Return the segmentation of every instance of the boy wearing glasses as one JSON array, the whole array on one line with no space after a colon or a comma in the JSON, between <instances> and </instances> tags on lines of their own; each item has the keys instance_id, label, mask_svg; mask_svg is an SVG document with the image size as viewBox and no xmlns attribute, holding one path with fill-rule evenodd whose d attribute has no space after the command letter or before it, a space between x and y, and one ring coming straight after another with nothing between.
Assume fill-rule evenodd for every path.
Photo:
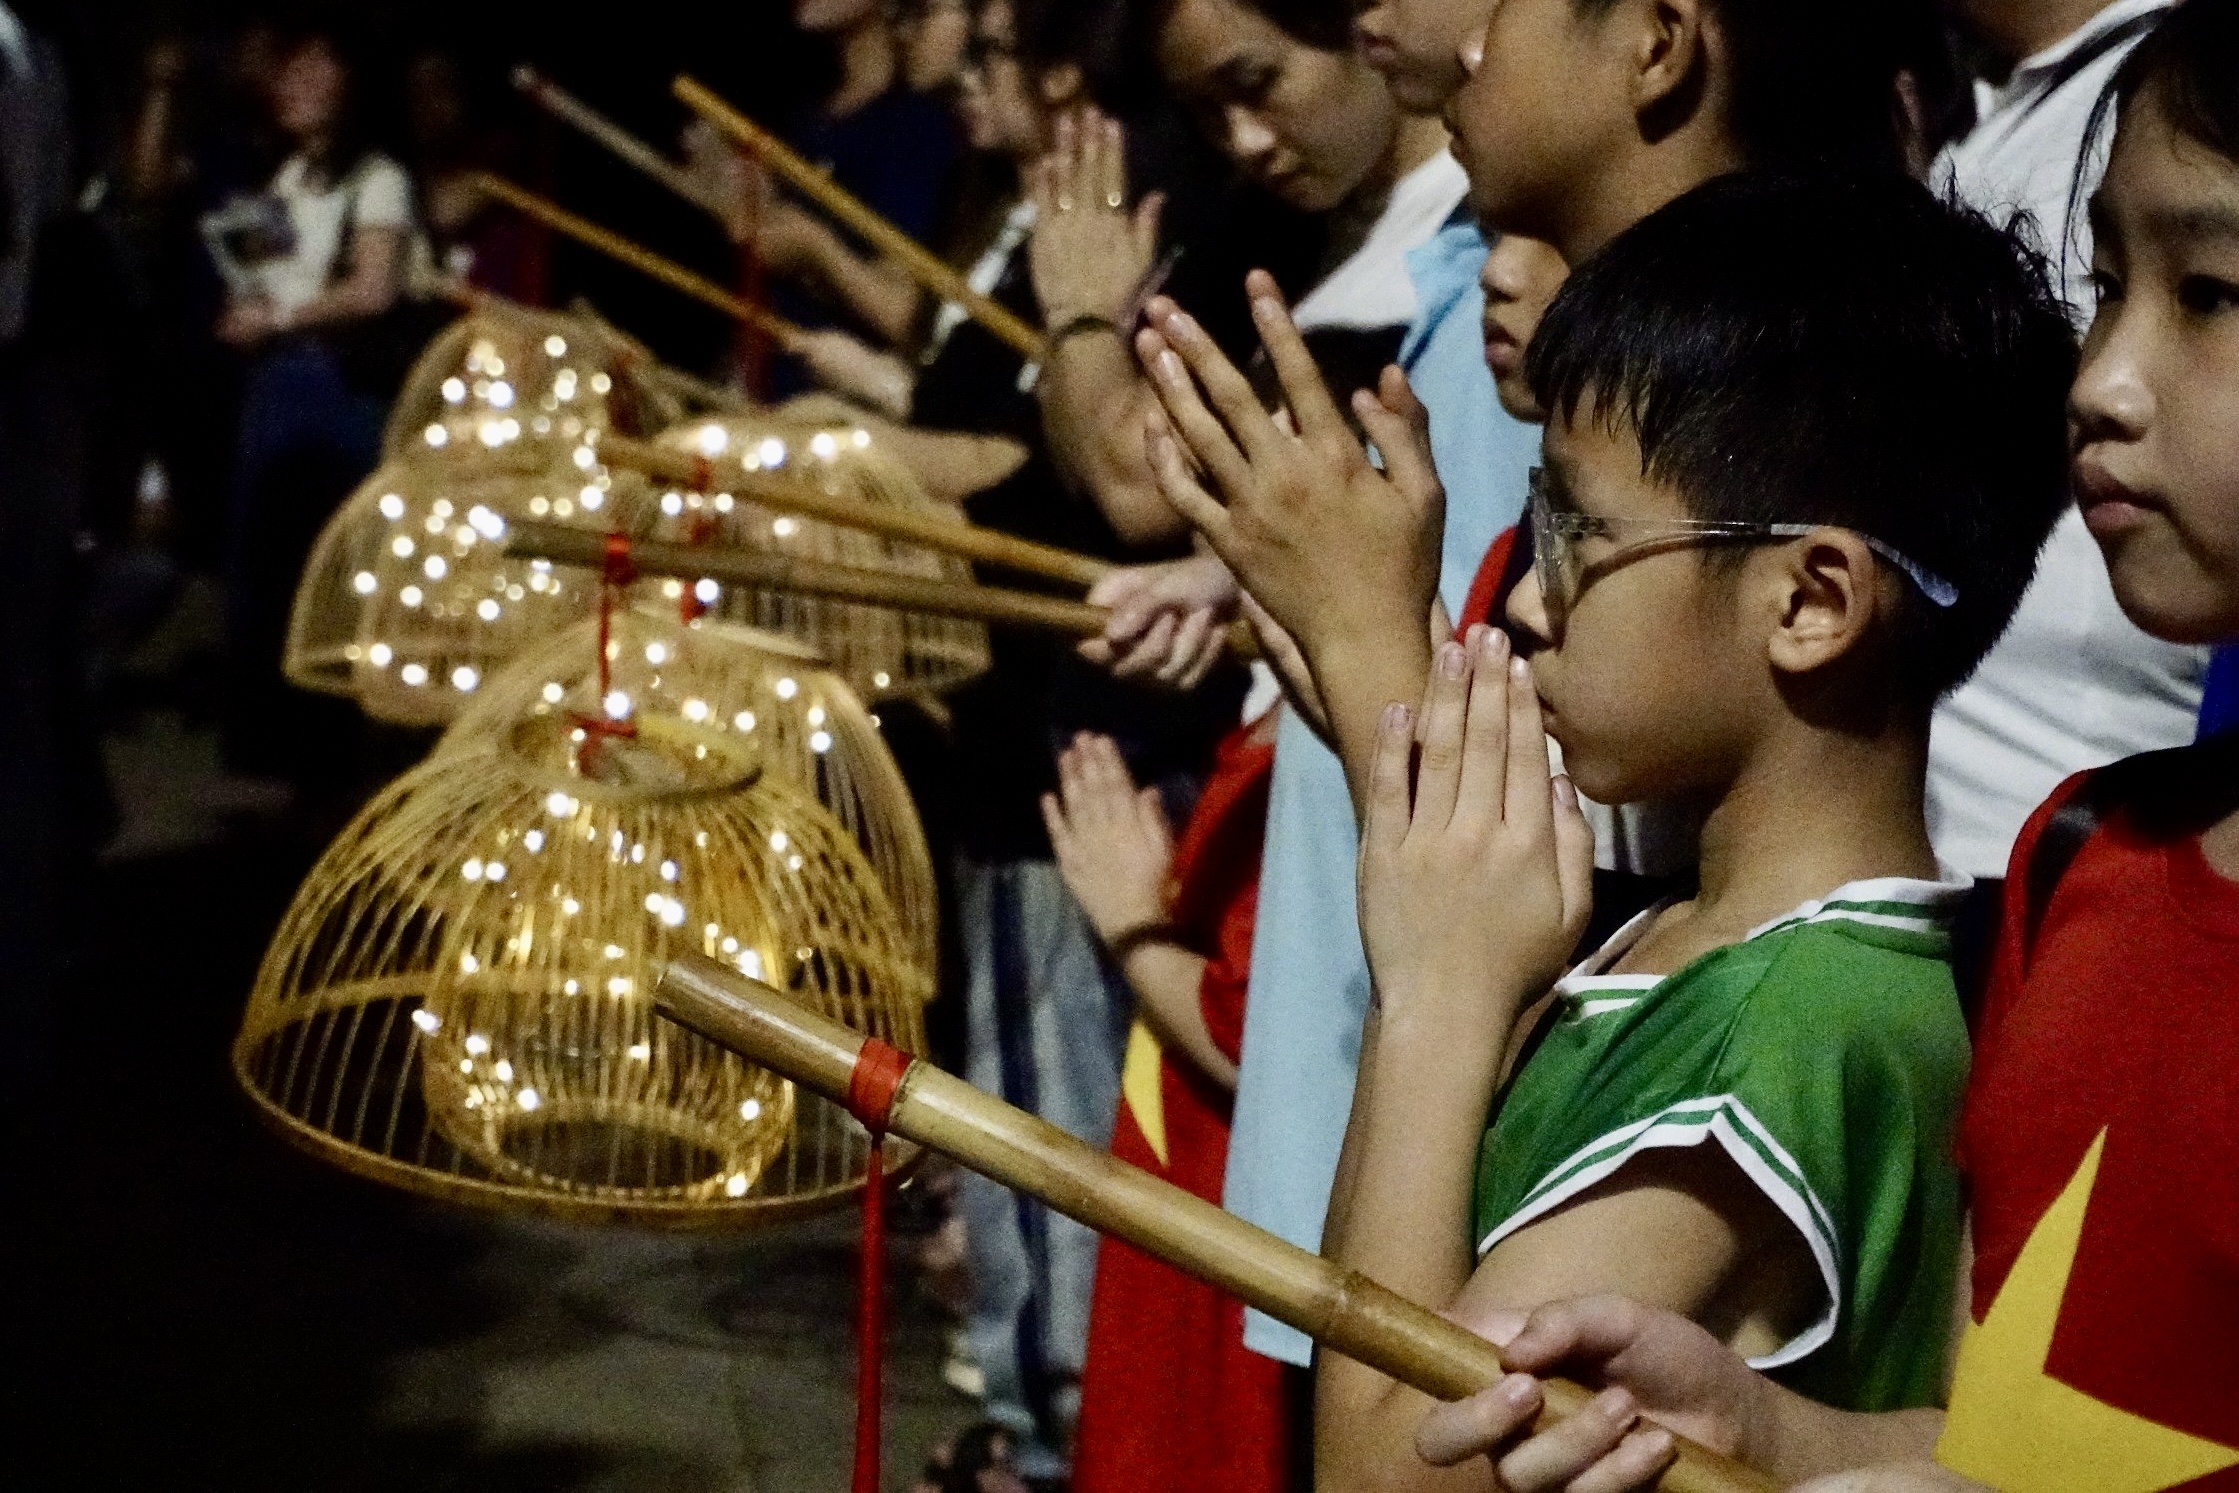
<instances>
[{"instance_id":1,"label":"boy wearing glasses","mask_svg":"<svg viewBox=\"0 0 2239 1493\"><path fill-rule=\"evenodd\" d=\"M2038 265L1999 232L1898 178L1847 183L1743 175L1701 186L1633 227L1573 275L1534 337L1527 374L1549 420L1531 501L1534 568L1510 602L1508 635L1481 628L1439 650L1420 709L1387 708L1370 777L1361 863L1361 921L1376 990L1324 1252L1420 1301L1467 1316L1613 1290L1681 1312L1815 1399L1863 1410L1931 1404L1942 1380L1961 1213L1949 1142L1967 1066L1967 1039L1945 956L1957 885L1940 878L1921 807L1929 712L2004 628L2063 500L2063 391L2075 364L2072 342ZM1577 798L1681 801L1703 815L1697 893L1649 910L1566 975L1589 910L1592 849ZM1427 1398L1333 1356L1317 1370L1318 1488L1490 1486L1490 1467L1429 1470L1412 1447ZM1205 390L1235 445L1212 448L1209 469L1274 437L1215 380ZM1339 418L1292 386L1302 440ZM1167 480L1193 510L1211 502L1171 460Z\"/></svg>"}]
</instances>

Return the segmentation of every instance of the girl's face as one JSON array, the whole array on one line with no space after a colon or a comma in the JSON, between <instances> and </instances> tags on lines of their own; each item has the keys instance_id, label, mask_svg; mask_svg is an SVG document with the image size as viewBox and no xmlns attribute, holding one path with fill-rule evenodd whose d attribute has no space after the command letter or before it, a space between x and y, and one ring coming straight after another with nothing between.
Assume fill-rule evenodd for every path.
<instances>
[{"instance_id":1,"label":"girl's face","mask_svg":"<svg viewBox=\"0 0 2239 1493\"><path fill-rule=\"evenodd\" d=\"M964 65L972 28L971 13L962 0L927 0L922 6L906 14L896 26L902 47L905 82L913 92L936 93L956 83Z\"/></svg>"},{"instance_id":2,"label":"girl's face","mask_svg":"<svg viewBox=\"0 0 2239 1493\"><path fill-rule=\"evenodd\" d=\"M1015 51L1010 7L1006 0L990 0L974 17L967 60L960 74L956 107L972 149L1029 161L1046 149L1047 120Z\"/></svg>"},{"instance_id":3,"label":"girl's face","mask_svg":"<svg viewBox=\"0 0 2239 1493\"><path fill-rule=\"evenodd\" d=\"M1158 63L1169 82L1196 113L1208 138L1270 191L1304 212L1324 212L1343 204L1383 163L1391 149L1398 122L1397 107L1379 75L1348 51L1327 51L1302 43L1238 0L1175 0L1157 37Z\"/></svg>"},{"instance_id":4,"label":"girl's face","mask_svg":"<svg viewBox=\"0 0 2239 1493\"><path fill-rule=\"evenodd\" d=\"M2124 611L2146 631L2175 642L2210 642L2239 637L2239 164L2173 129L2150 86L2125 110L2104 180L2091 206L2098 305L2070 402L2075 444L2073 475L2083 517L2101 546Z\"/></svg>"},{"instance_id":5,"label":"girl's face","mask_svg":"<svg viewBox=\"0 0 2239 1493\"><path fill-rule=\"evenodd\" d=\"M1463 79L1461 50L1483 31L1495 0L1367 0L1355 16L1355 44L1362 58L1384 75L1399 106L1413 113L1434 113L1443 108Z\"/></svg>"},{"instance_id":6,"label":"girl's face","mask_svg":"<svg viewBox=\"0 0 2239 1493\"><path fill-rule=\"evenodd\" d=\"M296 49L281 62L273 78L272 91L274 121L283 132L300 141L328 132L339 117L347 81L346 70L334 51L324 43L315 41Z\"/></svg>"}]
</instances>

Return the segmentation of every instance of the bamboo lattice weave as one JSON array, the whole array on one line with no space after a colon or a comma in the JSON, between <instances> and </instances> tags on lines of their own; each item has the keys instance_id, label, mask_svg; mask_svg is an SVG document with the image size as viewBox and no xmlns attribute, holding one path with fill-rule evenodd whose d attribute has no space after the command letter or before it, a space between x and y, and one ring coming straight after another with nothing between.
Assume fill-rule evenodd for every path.
<instances>
[{"instance_id":1,"label":"bamboo lattice weave","mask_svg":"<svg viewBox=\"0 0 2239 1493\"><path fill-rule=\"evenodd\" d=\"M784 513L725 490L725 477L777 473L871 505L944 514L906 468L883 452L866 430L793 421L774 414L693 419L661 434L658 444L705 461L712 491L665 490L642 535L656 540L746 546L782 555L892 574L969 583L973 576L968 562L911 543L808 517ZM772 590L720 591L709 604L726 618L797 639L818 651L842 678L868 699L943 691L986 671L989 658L984 624ZM664 594L681 598L683 582L663 582Z\"/></svg>"},{"instance_id":2,"label":"bamboo lattice weave","mask_svg":"<svg viewBox=\"0 0 2239 1493\"><path fill-rule=\"evenodd\" d=\"M557 714L540 714L490 738L453 741L376 798L341 834L309 875L267 953L233 1050L236 1073L266 1118L297 1143L365 1175L452 1198L582 1216L686 1224L738 1221L835 1202L861 1183L868 1142L845 1114L708 1043L653 1023L649 985L662 961L687 948L774 980L849 1027L919 1050L931 980L857 839L808 795L763 770L748 741L654 714L638 722L635 738L607 738Z\"/></svg>"},{"instance_id":3,"label":"bamboo lattice weave","mask_svg":"<svg viewBox=\"0 0 2239 1493\"><path fill-rule=\"evenodd\" d=\"M647 603L611 616L604 690L597 664L598 622L588 617L519 657L480 691L445 738L446 747L488 740L535 716L596 717L635 723L656 715L744 741L761 769L814 797L849 833L875 871L899 918L914 959L931 971L938 934L936 885L924 834L906 785L874 719L844 682L824 667L813 653L790 639L707 616L686 622L674 606Z\"/></svg>"},{"instance_id":4,"label":"bamboo lattice weave","mask_svg":"<svg viewBox=\"0 0 2239 1493\"><path fill-rule=\"evenodd\" d=\"M495 305L477 310L437 336L400 393L390 437L394 452L323 527L298 585L283 656L284 672L302 687L350 696L373 718L410 726L448 723L491 671L524 644L588 612L597 597L597 579L504 558L500 541L509 522L529 517L597 530L628 526L646 507L643 479L600 466L590 444L600 434L671 414L678 406L636 375L651 366L620 336L589 321Z\"/></svg>"}]
</instances>

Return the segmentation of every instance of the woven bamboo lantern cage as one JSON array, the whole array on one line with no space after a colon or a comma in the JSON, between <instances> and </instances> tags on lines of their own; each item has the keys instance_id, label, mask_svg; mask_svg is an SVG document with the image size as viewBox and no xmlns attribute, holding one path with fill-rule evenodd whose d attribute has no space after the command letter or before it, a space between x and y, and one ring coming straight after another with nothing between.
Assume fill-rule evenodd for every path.
<instances>
[{"instance_id":1,"label":"woven bamboo lantern cage","mask_svg":"<svg viewBox=\"0 0 2239 1493\"><path fill-rule=\"evenodd\" d=\"M696 418L665 430L656 443L704 460L713 491L664 490L644 534L664 541L748 546L799 558L905 575L971 582L969 563L915 544L775 509L724 489L727 476L780 475L871 505L944 513L907 470L860 428L793 421L775 413ZM990 659L984 624L775 591L744 590L729 594L711 586L708 605L728 619L798 639L819 652L836 672L867 699L939 693L986 671ZM684 582L659 582L664 597L682 599Z\"/></svg>"},{"instance_id":2,"label":"woven bamboo lantern cage","mask_svg":"<svg viewBox=\"0 0 2239 1493\"><path fill-rule=\"evenodd\" d=\"M653 373L658 366L646 349L607 322L584 314L545 311L479 296L470 310L437 334L413 364L392 406L383 446L391 456L519 443L573 446L587 434L611 429L629 435L661 429L683 416L683 405Z\"/></svg>"},{"instance_id":3,"label":"woven bamboo lantern cage","mask_svg":"<svg viewBox=\"0 0 2239 1493\"><path fill-rule=\"evenodd\" d=\"M528 516L602 531L645 505L645 485L631 473L609 473L579 444L580 458L556 466L550 450L524 442L503 441L491 448L390 459L326 523L296 591L283 659L284 672L299 686L352 697L375 719L409 726L444 725L507 657L593 611L600 590L598 575L505 556L502 540L510 521Z\"/></svg>"},{"instance_id":4,"label":"woven bamboo lantern cage","mask_svg":"<svg viewBox=\"0 0 2239 1493\"><path fill-rule=\"evenodd\" d=\"M643 347L588 313L548 313L481 296L470 311L437 335L413 366L392 409L386 462L330 520L316 543L296 595L282 667L302 687L351 696L375 719L415 726L446 724L491 671L524 643L589 612L597 595L595 579L504 558L495 542L512 519L527 517L598 529L626 529L636 521L646 484L634 474L611 472L595 458L596 438L672 423L686 406Z\"/></svg>"},{"instance_id":5,"label":"woven bamboo lantern cage","mask_svg":"<svg viewBox=\"0 0 2239 1493\"><path fill-rule=\"evenodd\" d=\"M600 670L601 620L588 617L513 660L484 686L446 735L443 746L474 745L515 729L520 721L547 716L634 724L656 715L747 742L762 770L811 795L841 824L868 860L896 911L913 957L926 969L933 969L938 937L936 884L924 833L904 780L874 718L850 688L809 649L792 639L705 615L686 619L675 604L615 610L604 626L607 667Z\"/></svg>"},{"instance_id":6,"label":"woven bamboo lantern cage","mask_svg":"<svg viewBox=\"0 0 2239 1493\"><path fill-rule=\"evenodd\" d=\"M360 1174L441 1197L568 1216L690 1226L749 1222L841 1202L862 1184L869 1138L839 1109L653 1016L649 992L664 961L690 949L771 981L848 1026L918 1052L932 976L907 945L896 910L853 836L811 797L764 770L751 738L649 713L627 739L592 731L556 712L523 716L509 733L450 743L370 802L315 865L268 949L232 1052L236 1074L264 1117L291 1141Z\"/></svg>"}]
</instances>

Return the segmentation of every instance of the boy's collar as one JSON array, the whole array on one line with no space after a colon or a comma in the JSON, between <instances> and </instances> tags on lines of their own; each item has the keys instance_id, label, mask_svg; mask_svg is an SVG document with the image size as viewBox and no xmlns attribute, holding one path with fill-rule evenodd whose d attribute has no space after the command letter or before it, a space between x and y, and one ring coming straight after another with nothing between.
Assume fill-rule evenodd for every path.
<instances>
[{"instance_id":1,"label":"boy's collar","mask_svg":"<svg viewBox=\"0 0 2239 1493\"><path fill-rule=\"evenodd\" d=\"M1958 873L1947 873L1947 879L1932 881L1899 877L1870 879L1844 884L1820 899L1810 901L1749 931L1744 942L1797 924L1844 921L1911 932L1943 933L1959 904L1974 883L1971 877Z\"/></svg>"},{"instance_id":2,"label":"boy's collar","mask_svg":"<svg viewBox=\"0 0 2239 1493\"><path fill-rule=\"evenodd\" d=\"M1945 879L1934 881L1897 877L1867 879L1844 884L1748 931L1741 941L1746 942L1777 931L1810 923L1845 922L1925 935L1945 934L1960 902L1973 885L1972 877L1947 871ZM1677 899L1667 898L1641 911L1566 975L1554 989L1566 999L1619 989L1646 990L1670 976L1666 975L1607 975L1600 973L1630 949L1656 917Z\"/></svg>"}]
</instances>

